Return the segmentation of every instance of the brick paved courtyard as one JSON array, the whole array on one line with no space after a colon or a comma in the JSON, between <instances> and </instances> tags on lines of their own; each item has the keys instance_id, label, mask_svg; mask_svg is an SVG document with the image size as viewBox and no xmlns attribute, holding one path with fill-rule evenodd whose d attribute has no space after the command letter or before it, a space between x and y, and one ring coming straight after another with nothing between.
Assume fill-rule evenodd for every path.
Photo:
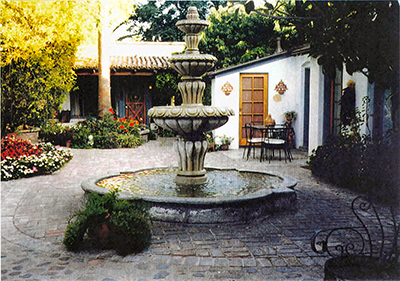
<instances>
[{"instance_id":1,"label":"brick paved courtyard","mask_svg":"<svg viewBox=\"0 0 400 281\"><path fill-rule=\"evenodd\" d=\"M310 238L316 230L337 225L346 225L355 221L350 209L350 203L357 194L326 184L311 176L311 172L303 167L306 162L306 153L294 151L295 160L291 163L276 161L260 163L258 159L242 160L242 149L208 153L206 157L206 166L245 168L273 172L294 178L299 182L295 188L297 195L297 211L271 215L254 221L233 224L203 225L188 225L154 222L152 247L139 255L117 256L114 251L67 252L62 244L63 235L70 215L82 206L83 192L79 185L85 178L138 168L170 166L177 164L172 147L173 139L160 139L148 143L136 149L92 150L72 150L74 157L63 169L52 175L2 182L1 186L2 208L2 229L1 266L2 280L155 280L320 280L323 276L323 265L326 259L311 252Z\"/></svg>"}]
</instances>

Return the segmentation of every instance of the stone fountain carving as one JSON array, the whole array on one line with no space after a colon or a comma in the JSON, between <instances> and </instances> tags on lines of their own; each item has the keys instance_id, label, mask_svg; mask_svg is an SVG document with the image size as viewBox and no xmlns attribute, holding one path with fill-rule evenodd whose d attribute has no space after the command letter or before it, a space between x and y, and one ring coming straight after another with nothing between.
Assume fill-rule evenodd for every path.
<instances>
[{"instance_id":1,"label":"stone fountain carving","mask_svg":"<svg viewBox=\"0 0 400 281\"><path fill-rule=\"evenodd\" d=\"M181 106L166 106L154 107L149 110L148 115L153 118L154 122L159 126L167 130L173 131L179 135L176 145L176 149L178 157L178 171L175 181L179 184L200 184L206 182L206 171L204 168L204 160L208 145L203 133L217 128L225 124L230 116L234 115L233 110L226 108L220 108L209 106L203 106L202 101L205 85L201 77L209 70L213 67L216 60L214 56L207 54L200 54L198 47L199 39L198 33L204 30L208 27L207 21L200 20L196 7L189 7L187 17L187 19L178 21L176 25L179 29L186 33L185 40L187 49L185 53L172 55L170 62L175 70L182 75L182 81L178 85L183 101Z\"/></svg>"}]
</instances>

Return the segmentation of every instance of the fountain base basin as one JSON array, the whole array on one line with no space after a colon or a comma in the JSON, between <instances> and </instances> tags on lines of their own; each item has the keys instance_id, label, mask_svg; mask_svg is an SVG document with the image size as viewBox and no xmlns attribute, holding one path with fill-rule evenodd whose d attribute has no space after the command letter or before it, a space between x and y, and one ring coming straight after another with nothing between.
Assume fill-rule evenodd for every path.
<instances>
[{"instance_id":1,"label":"fountain base basin","mask_svg":"<svg viewBox=\"0 0 400 281\"><path fill-rule=\"evenodd\" d=\"M226 186L216 191L206 186L177 186L175 191L168 190L160 185L167 181L164 177L158 178L152 172L154 168L131 171L109 176L88 179L82 182L82 189L87 193L95 192L101 194L109 193L109 188L98 186L110 179L121 176L136 180L146 186L144 191L133 193L124 188L120 189L119 198L128 200L141 199L151 204L150 212L154 220L170 222L191 223L220 223L243 222L248 221L274 213L295 210L296 202L296 194L293 188L297 183L295 180L277 175L258 171L230 169L207 168L208 181L212 182L218 188L226 182ZM163 192L146 190L147 186L154 184ZM224 174L235 173L241 175L238 180ZM148 181L139 178L141 174L151 174ZM264 184L266 177L272 177L272 183ZM214 171L223 174L214 175ZM166 170L172 168L160 168Z\"/></svg>"}]
</instances>

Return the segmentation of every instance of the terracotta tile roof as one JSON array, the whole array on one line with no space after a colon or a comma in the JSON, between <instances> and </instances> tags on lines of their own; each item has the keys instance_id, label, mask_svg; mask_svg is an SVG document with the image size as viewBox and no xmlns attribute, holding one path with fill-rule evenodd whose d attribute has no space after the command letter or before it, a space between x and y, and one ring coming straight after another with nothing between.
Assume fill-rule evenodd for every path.
<instances>
[{"instance_id":1,"label":"terracotta tile roof","mask_svg":"<svg viewBox=\"0 0 400 281\"><path fill-rule=\"evenodd\" d=\"M168 61L168 57L173 53L183 51L185 44L184 42L133 42L127 43L115 42L110 44L109 49L112 70L131 70L135 71L146 70L155 70L172 69ZM98 65L97 50L97 45L84 45L79 47L77 57L75 64L75 69L97 69Z\"/></svg>"},{"instance_id":2,"label":"terracotta tile roof","mask_svg":"<svg viewBox=\"0 0 400 281\"><path fill-rule=\"evenodd\" d=\"M133 70L156 70L167 69L171 68L170 64L168 61L168 57L164 56L141 56L135 55L133 56L110 56L111 64L111 69L116 70L120 69ZM82 57L78 58L75 64L75 69L97 69L98 65L97 58L93 57Z\"/></svg>"}]
</instances>

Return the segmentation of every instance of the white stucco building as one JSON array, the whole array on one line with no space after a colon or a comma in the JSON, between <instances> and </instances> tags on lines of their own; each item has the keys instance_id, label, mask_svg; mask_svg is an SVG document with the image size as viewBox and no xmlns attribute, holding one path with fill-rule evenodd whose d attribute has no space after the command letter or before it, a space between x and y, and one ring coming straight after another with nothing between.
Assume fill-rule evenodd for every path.
<instances>
[{"instance_id":1,"label":"white stucco building","mask_svg":"<svg viewBox=\"0 0 400 281\"><path fill-rule=\"evenodd\" d=\"M224 134L235 138L230 148L236 149L245 142L241 129L246 123L255 122L261 123L270 114L277 124L285 122L284 112L294 110L297 114L297 119L292 123L296 134L295 139L295 146L305 148L309 153L324 141L327 136L338 131L340 108L339 103L342 91L350 79L356 82L356 107L362 108L362 100L364 96L372 97L373 85L369 84L367 79L362 73L357 73L352 76L348 75L346 71L338 71L334 80L330 79L323 73L322 68L314 58L308 56L308 47L303 47L290 52L281 52L242 64L215 71L210 74L212 89L212 105L219 107L231 107L236 115L230 118L227 124L215 130L214 135L220 136ZM287 89L283 94L279 94L275 89L280 80L286 85ZM230 93L226 92L227 86L232 89ZM362 131L366 130L365 125Z\"/></svg>"}]
</instances>

